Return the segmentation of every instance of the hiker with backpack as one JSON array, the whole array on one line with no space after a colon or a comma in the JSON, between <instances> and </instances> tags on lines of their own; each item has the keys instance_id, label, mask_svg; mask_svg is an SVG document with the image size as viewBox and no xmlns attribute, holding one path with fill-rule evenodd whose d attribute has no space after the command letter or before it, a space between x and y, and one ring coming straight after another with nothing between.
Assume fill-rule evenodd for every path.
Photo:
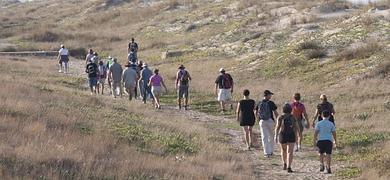
<instances>
[{"instance_id":1,"label":"hiker with backpack","mask_svg":"<svg viewBox=\"0 0 390 180\"><path fill-rule=\"evenodd\" d=\"M315 147L317 147L319 151L320 161L320 172L324 172L325 168L327 174L331 174L332 173L331 168L331 156L333 148L337 148L337 144L336 129L334 123L330 122L331 112L327 110L324 110L321 115L322 116L322 120L318 122L315 126L314 141L313 143ZM325 161L326 166L324 166L324 159Z\"/></svg>"},{"instance_id":2,"label":"hiker with backpack","mask_svg":"<svg viewBox=\"0 0 390 180\"><path fill-rule=\"evenodd\" d=\"M96 94L97 79L98 75L98 68L96 64L95 64L92 59L86 66L86 70L85 71L88 75L89 82L89 86L91 91L91 95Z\"/></svg>"},{"instance_id":3,"label":"hiker with backpack","mask_svg":"<svg viewBox=\"0 0 390 180\"><path fill-rule=\"evenodd\" d=\"M112 90L114 98L116 98L118 95L118 87L119 89L119 96L122 97L122 87L121 83L122 79L122 72L123 70L120 64L118 63L116 58L113 58L113 63L109 69L109 77L111 78L112 82Z\"/></svg>"},{"instance_id":4,"label":"hiker with backpack","mask_svg":"<svg viewBox=\"0 0 390 180\"><path fill-rule=\"evenodd\" d=\"M274 151L274 133L275 117L278 117L279 115L277 111L277 107L275 103L271 100L273 94L270 90L265 90L264 93L264 98L258 104L256 108L256 114L259 120L260 130L261 132L262 142L264 157L268 157L268 158L272 156Z\"/></svg>"},{"instance_id":5,"label":"hiker with backpack","mask_svg":"<svg viewBox=\"0 0 390 180\"><path fill-rule=\"evenodd\" d=\"M250 150L252 146L252 142L253 136L252 129L255 123L255 106L256 102L253 100L249 98L250 92L249 90L245 89L243 92L244 99L243 97L242 101L241 99L237 105L237 110L236 112L237 116L237 120L240 124L240 125L243 129L245 136L245 141L247 146L247 150Z\"/></svg>"},{"instance_id":6,"label":"hiker with backpack","mask_svg":"<svg viewBox=\"0 0 390 180\"><path fill-rule=\"evenodd\" d=\"M162 77L159 73L159 70L157 69L154 70L154 75L152 76L151 77L149 81L149 85L151 88L152 94L154 98L154 104L156 109L161 109L160 101L160 97L162 92L162 87L164 87L166 92L168 92L167 88Z\"/></svg>"},{"instance_id":7,"label":"hiker with backpack","mask_svg":"<svg viewBox=\"0 0 390 180\"><path fill-rule=\"evenodd\" d=\"M333 123L335 126L334 120L334 116L335 112L333 104L329 103L327 97L325 94L323 94L320 96L320 100L323 101L319 104L317 106L315 114L312 125L314 128L315 126L316 121L320 121L324 119L323 118L321 115L323 111L327 111L331 113L330 114L329 121Z\"/></svg>"},{"instance_id":8,"label":"hiker with backpack","mask_svg":"<svg viewBox=\"0 0 390 180\"><path fill-rule=\"evenodd\" d=\"M91 61L94 56L93 53L94 53L93 49L89 49L89 52L86 56L85 63L87 64Z\"/></svg>"},{"instance_id":9,"label":"hiker with backpack","mask_svg":"<svg viewBox=\"0 0 390 180\"><path fill-rule=\"evenodd\" d=\"M130 63L134 63L134 65L137 61L137 57L136 53L134 49L131 49L129 54L128 55L128 62Z\"/></svg>"},{"instance_id":10,"label":"hiker with backpack","mask_svg":"<svg viewBox=\"0 0 390 180\"><path fill-rule=\"evenodd\" d=\"M122 78L123 82L123 84L127 93L129 96L129 100L131 101L134 96L135 98L135 89L137 82L138 75L135 69L133 68L137 65L133 64L130 64L130 63L125 66L126 68L123 72Z\"/></svg>"},{"instance_id":11,"label":"hiker with backpack","mask_svg":"<svg viewBox=\"0 0 390 180\"><path fill-rule=\"evenodd\" d=\"M303 132L304 128L309 128L310 126L309 119L307 114L306 109L304 104L300 102L301 98L301 94L299 93L295 93L293 97L293 102L290 104L292 108L292 114L297 121L299 129L298 137L297 140L298 140L295 147L296 148L295 151L299 151L301 149L301 145L303 137Z\"/></svg>"},{"instance_id":12,"label":"hiker with backpack","mask_svg":"<svg viewBox=\"0 0 390 180\"><path fill-rule=\"evenodd\" d=\"M99 61L98 70L98 81L97 90L97 94L100 94L100 90L101 88L101 93L103 96L104 91L104 87L105 81L107 77L107 68L104 64L102 60Z\"/></svg>"},{"instance_id":13,"label":"hiker with backpack","mask_svg":"<svg viewBox=\"0 0 390 180\"><path fill-rule=\"evenodd\" d=\"M140 77L139 82L140 86L143 86L144 90L142 95L143 97L143 103L146 104L146 101L148 97L153 98L152 92L151 91L151 87L149 85L149 81L153 74L153 72L151 71L146 63L143 63L142 67L143 67L142 71L140 73Z\"/></svg>"},{"instance_id":14,"label":"hiker with backpack","mask_svg":"<svg viewBox=\"0 0 390 180\"><path fill-rule=\"evenodd\" d=\"M142 82L137 79L137 86L139 91L140 97L139 95L140 99L143 99L143 96L145 88L143 86ZM137 66L137 70L138 76L140 79L141 75L141 72L143 68L143 61L138 61Z\"/></svg>"},{"instance_id":15,"label":"hiker with backpack","mask_svg":"<svg viewBox=\"0 0 390 180\"><path fill-rule=\"evenodd\" d=\"M59 59L59 72L62 73L60 72L68 73L68 67L69 57L69 53L68 49L66 49L64 45L61 45L61 50L60 48L59 53L57 59L58 61Z\"/></svg>"},{"instance_id":16,"label":"hiker with backpack","mask_svg":"<svg viewBox=\"0 0 390 180\"><path fill-rule=\"evenodd\" d=\"M188 110L189 89L189 83L192 79L188 71L186 70L185 69L184 65L180 65L178 68L179 70L176 75L175 88L178 92L178 99L177 97L178 108L181 109L182 107L182 100L184 97L184 109L187 110Z\"/></svg>"},{"instance_id":17,"label":"hiker with backpack","mask_svg":"<svg viewBox=\"0 0 390 180\"><path fill-rule=\"evenodd\" d=\"M294 116L291 114L293 109L290 104L286 103L283 107L283 114L277 118L276 124L274 141L279 142L281 151L281 156L283 164L283 170L287 170L288 173L292 173L291 165L293 160L293 158L294 146L296 142L296 138L299 133L299 130L298 123Z\"/></svg>"},{"instance_id":18,"label":"hiker with backpack","mask_svg":"<svg viewBox=\"0 0 390 180\"><path fill-rule=\"evenodd\" d=\"M226 72L224 68L221 68L219 72L220 72L220 74L217 78L215 82L215 94L218 96L217 99L220 103L221 113L223 113L226 111L225 106L225 105L230 103L231 107L232 110L233 108L233 104L231 104L233 90L234 84L232 76Z\"/></svg>"}]
</instances>

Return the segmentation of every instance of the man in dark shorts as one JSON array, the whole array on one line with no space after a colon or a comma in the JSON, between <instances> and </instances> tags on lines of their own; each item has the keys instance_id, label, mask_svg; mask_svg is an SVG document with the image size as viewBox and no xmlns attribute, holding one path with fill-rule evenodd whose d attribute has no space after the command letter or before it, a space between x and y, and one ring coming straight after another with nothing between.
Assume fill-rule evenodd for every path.
<instances>
[{"instance_id":1,"label":"man in dark shorts","mask_svg":"<svg viewBox=\"0 0 390 180\"><path fill-rule=\"evenodd\" d=\"M188 108L189 89L189 83L192 79L188 71L186 70L185 69L184 65L180 65L178 69L180 69L179 70L176 75L176 80L175 87L178 92L178 98L177 100L179 109L181 109L182 105L182 100L184 97L184 107L186 111Z\"/></svg>"},{"instance_id":2,"label":"man in dark shorts","mask_svg":"<svg viewBox=\"0 0 390 180\"><path fill-rule=\"evenodd\" d=\"M314 141L314 146L317 146L319 150L320 158L320 172L323 172L325 169L324 162L324 158L326 162L326 169L328 174L331 174L331 156L333 147L337 147L336 129L335 128L334 124L330 121L329 120L331 113L327 110L322 112L322 116L323 120L322 120L316 124L315 128Z\"/></svg>"},{"instance_id":3,"label":"man in dark shorts","mask_svg":"<svg viewBox=\"0 0 390 180\"><path fill-rule=\"evenodd\" d=\"M92 60L86 65L86 69L85 71L88 75L89 82L89 86L91 91L91 95L96 94L97 79L98 73L98 67L94 61Z\"/></svg>"},{"instance_id":4,"label":"man in dark shorts","mask_svg":"<svg viewBox=\"0 0 390 180\"><path fill-rule=\"evenodd\" d=\"M128 45L128 54L132 51L130 50L134 50L136 58L137 56L138 48L138 44L136 43L134 38L132 38L130 43Z\"/></svg>"}]
</instances>

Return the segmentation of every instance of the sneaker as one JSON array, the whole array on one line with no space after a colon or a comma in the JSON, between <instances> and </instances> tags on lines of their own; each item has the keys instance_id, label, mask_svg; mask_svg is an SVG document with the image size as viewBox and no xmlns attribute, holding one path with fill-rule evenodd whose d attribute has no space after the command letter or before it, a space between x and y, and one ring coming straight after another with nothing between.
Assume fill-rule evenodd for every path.
<instances>
[{"instance_id":1,"label":"sneaker","mask_svg":"<svg viewBox=\"0 0 390 180\"><path fill-rule=\"evenodd\" d=\"M324 165L320 165L320 172L324 172L325 168Z\"/></svg>"},{"instance_id":2,"label":"sneaker","mask_svg":"<svg viewBox=\"0 0 390 180\"><path fill-rule=\"evenodd\" d=\"M61 69L57 72L62 73L62 70Z\"/></svg>"},{"instance_id":3,"label":"sneaker","mask_svg":"<svg viewBox=\"0 0 390 180\"><path fill-rule=\"evenodd\" d=\"M291 168L287 168L287 172L290 173L292 173L293 172Z\"/></svg>"},{"instance_id":4,"label":"sneaker","mask_svg":"<svg viewBox=\"0 0 390 180\"><path fill-rule=\"evenodd\" d=\"M331 169L329 168L327 168L327 172L326 173L328 174L332 174Z\"/></svg>"},{"instance_id":5,"label":"sneaker","mask_svg":"<svg viewBox=\"0 0 390 180\"><path fill-rule=\"evenodd\" d=\"M188 106L187 105L183 107L185 108L183 109L188 110Z\"/></svg>"},{"instance_id":6,"label":"sneaker","mask_svg":"<svg viewBox=\"0 0 390 180\"><path fill-rule=\"evenodd\" d=\"M283 166L283 170L287 170L287 164L284 164Z\"/></svg>"}]
</instances>

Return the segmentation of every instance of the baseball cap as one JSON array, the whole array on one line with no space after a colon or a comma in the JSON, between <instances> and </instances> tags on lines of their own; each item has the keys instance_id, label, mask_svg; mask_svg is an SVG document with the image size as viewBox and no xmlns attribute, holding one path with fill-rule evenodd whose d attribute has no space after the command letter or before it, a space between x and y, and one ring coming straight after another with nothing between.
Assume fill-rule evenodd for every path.
<instances>
[{"instance_id":1,"label":"baseball cap","mask_svg":"<svg viewBox=\"0 0 390 180\"><path fill-rule=\"evenodd\" d=\"M275 93L270 92L272 91L266 90L264 92L264 96L273 95Z\"/></svg>"}]
</instances>

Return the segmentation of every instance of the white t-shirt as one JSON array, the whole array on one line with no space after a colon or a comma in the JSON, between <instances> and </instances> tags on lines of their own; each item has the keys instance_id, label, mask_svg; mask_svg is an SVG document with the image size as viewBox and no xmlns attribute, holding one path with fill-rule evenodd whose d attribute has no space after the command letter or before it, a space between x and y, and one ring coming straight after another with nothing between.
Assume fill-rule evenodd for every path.
<instances>
[{"instance_id":1,"label":"white t-shirt","mask_svg":"<svg viewBox=\"0 0 390 180\"><path fill-rule=\"evenodd\" d=\"M67 49L65 48L61 48L59 51L59 53L61 56L64 55L68 55L69 53Z\"/></svg>"}]
</instances>

